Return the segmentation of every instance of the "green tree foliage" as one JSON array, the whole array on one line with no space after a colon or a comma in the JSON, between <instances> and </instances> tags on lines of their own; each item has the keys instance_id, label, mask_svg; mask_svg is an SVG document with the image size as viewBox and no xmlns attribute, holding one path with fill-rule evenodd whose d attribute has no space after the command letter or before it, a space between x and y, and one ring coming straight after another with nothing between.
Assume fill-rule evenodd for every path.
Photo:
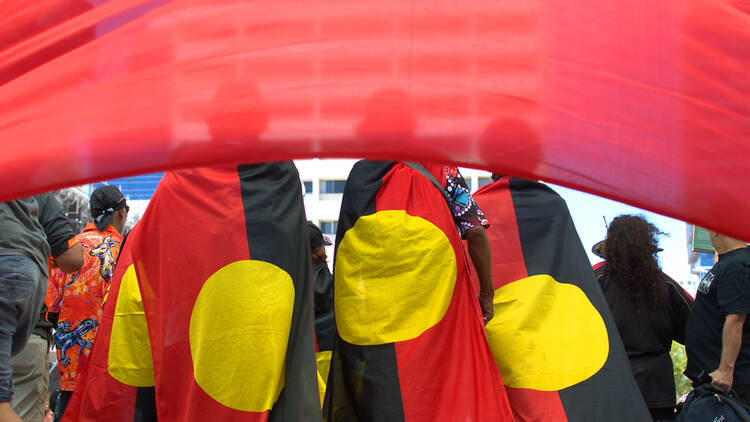
<instances>
[{"instance_id":1,"label":"green tree foliage","mask_svg":"<svg viewBox=\"0 0 750 422\"><path fill-rule=\"evenodd\" d=\"M673 342L671 347L670 354L673 364L673 371L676 389L677 400L692 389L689 379L683 375L687 360L684 346L680 345L679 343Z\"/></svg>"}]
</instances>

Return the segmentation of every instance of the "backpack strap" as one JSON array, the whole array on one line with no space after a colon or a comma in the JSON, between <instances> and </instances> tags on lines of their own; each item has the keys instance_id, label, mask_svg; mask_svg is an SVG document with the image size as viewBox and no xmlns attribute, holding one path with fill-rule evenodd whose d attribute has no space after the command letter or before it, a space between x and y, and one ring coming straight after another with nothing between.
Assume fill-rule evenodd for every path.
<instances>
[{"instance_id":1,"label":"backpack strap","mask_svg":"<svg viewBox=\"0 0 750 422\"><path fill-rule=\"evenodd\" d=\"M720 394L719 396L720 400L724 402L731 407L737 417L743 422L750 422L750 415L747 406L741 402L734 398L726 394Z\"/></svg>"},{"instance_id":2,"label":"backpack strap","mask_svg":"<svg viewBox=\"0 0 750 422\"><path fill-rule=\"evenodd\" d=\"M441 193L445 198L446 194L445 190L443 187L431 173L422 165L418 163L414 162L406 162L405 160L404 164L416 171L420 173L428 179Z\"/></svg>"}]
</instances>

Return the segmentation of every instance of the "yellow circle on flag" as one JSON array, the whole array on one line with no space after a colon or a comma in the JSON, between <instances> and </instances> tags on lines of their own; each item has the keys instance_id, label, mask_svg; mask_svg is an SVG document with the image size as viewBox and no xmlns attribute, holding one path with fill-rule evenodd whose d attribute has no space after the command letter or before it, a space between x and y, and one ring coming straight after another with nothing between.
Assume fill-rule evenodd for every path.
<instances>
[{"instance_id":1,"label":"yellow circle on flag","mask_svg":"<svg viewBox=\"0 0 750 422\"><path fill-rule=\"evenodd\" d=\"M505 385L510 387L548 391L557 391L574 385L589 378L602 368L609 354L609 346L607 330L600 314L580 288L572 284L558 282L549 275L536 275L510 283L496 290L494 298L495 316L486 327L489 341Z\"/></svg>"},{"instance_id":2,"label":"yellow circle on flag","mask_svg":"<svg viewBox=\"0 0 750 422\"><path fill-rule=\"evenodd\" d=\"M334 300L337 329L343 340L356 345L374 345L409 340L417 337L442 319L451 301L456 280L457 268L454 250L444 232L432 223L420 217L411 216L403 210L388 210L361 217L355 223L345 234L338 247L335 267Z\"/></svg>"},{"instance_id":3,"label":"yellow circle on flag","mask_svg":"<svg viewBox=\"0 0 750 422\"><path fill-rule=\"evenodd\" d=\"M293 281L288 273L273 264L255 260L242 260L228 264L209 277L200 291L191 315L189 338L196 382L206 393L218 402L235 410L258 412L270 410L277 399L284 385L285 363L295 297Z\"/></svg>"},{"instance_id":4,"label":"yellow circle on flag","mask_svg":"<svg viewBox=\"0 0 750 422\"><path fill-rule=\"evenodd\" d=\"M134 266L130 265L122 277L116 301L111 332L107 364L108 373L117 380L127 385L141 387L154 386L153 362L146 319L137 278Z\"/></svg>"}]
</instances>

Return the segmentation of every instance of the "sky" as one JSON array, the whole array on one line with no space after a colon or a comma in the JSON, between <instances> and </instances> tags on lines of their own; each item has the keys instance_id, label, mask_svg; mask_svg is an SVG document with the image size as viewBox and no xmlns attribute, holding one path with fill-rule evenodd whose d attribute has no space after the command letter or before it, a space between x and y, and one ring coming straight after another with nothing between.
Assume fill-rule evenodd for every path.
<instances>
[{"instance_id":1,"label":"sky","mask_svg":"<svg viewBox=\"0 0 750 422\"><path fill-rule=\"evenodd\" d=\"M623 214L630 214L641 215L663 232L669 234L660 238L659 245L664 250L658 254L662 270L675 280L681 283L687 282L689 275L687 240L686 226L684 222L647 211L618 202L559 186L550 184L549 186L564 198L567 204L580 238L592 264L602 261L591 252L592 245L606 237L606 229L603 216L609 224L614 217Z\"/></svg>"}]
</instances>

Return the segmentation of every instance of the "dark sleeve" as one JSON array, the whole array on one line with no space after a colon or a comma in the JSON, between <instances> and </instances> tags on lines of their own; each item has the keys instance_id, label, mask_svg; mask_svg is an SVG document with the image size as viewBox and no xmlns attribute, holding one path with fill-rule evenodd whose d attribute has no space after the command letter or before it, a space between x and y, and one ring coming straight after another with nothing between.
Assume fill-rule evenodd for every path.
<instances>
[{"instance_id":1,"label":"dark sleeve","mask_svg":"<svg viewBox=\"0 0 750 422\"><path fill-rule=\"evenodd\" d=\"M746 268L738 268L727 272L719 281L717 288L717 301L721 311L724 316L731 314L746 314L750 313L750 282Z\"/></svg>"},{"instance_id":2,"label":"dark sleeve","mask_svg":"<svg viewBox=\"0 0 750 422\"><path fill-rule=\"evenodd\" d=\"M472 196L465 180L456 167L448 167L446 172L447 178L446 182L445 197L457 228L462 238L473 227L479 225L489 228L489 222L481 210Z\"/></svg>"},{"instance_id":3,"label":"dark sleeve","mask_svg":"<svg viewBox=\"0 0 750 422\"><path fill-rule=\"evenodd\" d=\"M665 279L668 285L670 307L672 314L671 319L673 330L672 339L677 342L684 345L685 339L686 324L693 304L693 300L686 291L673 280L665 274Z\"/></svg>"},{"instance_id":4,"label":"dark sleeve","mask_svg":"<svg viewBox=\"0 0 750 422\"><path fill-rule=\"evenodd\" d=\"M314 281L314 305L316 317L330 313L333 309L333 277L326 264L319 264L313 269Z\"/></svg>"},{"instance_id":5,"label":"dark sleeve","mask_svg":"<svg viewBox=\"0 0 750 422\"><path fill-rule=\"evenodd\" d=\"M62 254L69 248L68 241L75 236L75 235L58 201L50 194L43 194L36 197L39 207L39 220L45 232L52 256L56 257Z\"/></svg>"},{"instance_id":6,"label":"dark sleeve","mask_svg":"<svg viewBox=\"0 0 750 422\"><path fill-rule=\"evenodd\" d=\"M606 287L605 268L606 265L602 265L597 268L594 269L594 274L597 281L603 292L604 290L605 292Z\"/></svg>"}]
</instances>

